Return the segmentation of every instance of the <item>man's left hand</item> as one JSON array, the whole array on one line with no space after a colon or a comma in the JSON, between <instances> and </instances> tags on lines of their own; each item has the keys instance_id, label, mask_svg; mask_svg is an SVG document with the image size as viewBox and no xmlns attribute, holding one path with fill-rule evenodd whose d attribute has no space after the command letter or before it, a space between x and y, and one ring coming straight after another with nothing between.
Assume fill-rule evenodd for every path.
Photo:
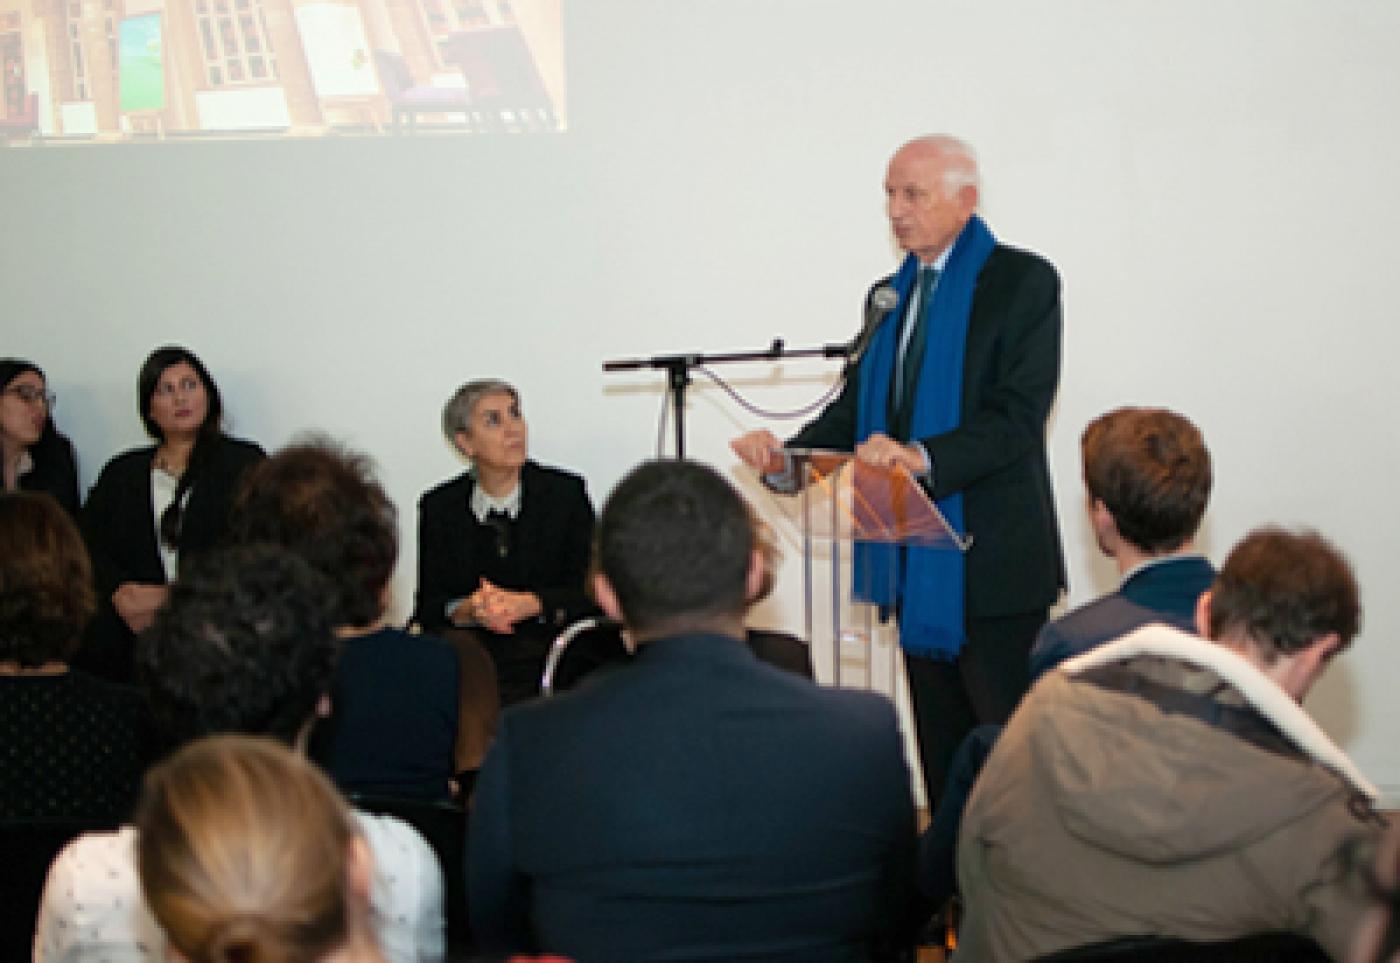
<instances>
[{"instance_id":1,"label":"man's left hand","mask_svg":"<svg viewBox=\"0 0 1400 963\"><path fill-rule=\"evenodd\" d=\"M881 433L875 433L855 447L855 457L860 461L882 469L891 469L897 466L902 466L912 475L917 475L927 471L928 467L921 449L911 444L903 444Z\"/></svg>"}]
</instances>

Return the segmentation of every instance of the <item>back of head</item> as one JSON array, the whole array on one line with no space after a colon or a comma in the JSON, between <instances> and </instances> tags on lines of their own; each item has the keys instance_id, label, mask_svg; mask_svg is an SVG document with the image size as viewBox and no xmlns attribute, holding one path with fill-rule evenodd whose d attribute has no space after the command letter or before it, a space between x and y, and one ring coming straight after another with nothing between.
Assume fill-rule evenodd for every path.
<instances>
[{"instance_id":1,"label":"back of head","mask_svg":"<svg viewBox=\"0 0 1400 963\"><path fill-rule=\"evenodd\" d=\"M1085 483L1090 496L1102 502L1114 519L1120 536L1143 551L1153 555L1176 550L1194 536L1203 516L1212 485L1211 458L1198 428L1181 415L1162 409L1121 408L1098 417L1085 428L1081 441Z\"/></svg>"},{"instance_id":2,"label":"back of head","mask_svg":"<svg viewBox=\"0 0 1400 963\"><path fill-rule=\"evenodd\" d=\"M596 539L596 564L613 588L628 628L643 634L741 616L749 603L747 577L756 542L750 511L739 493L711 468L691 462L652 460L631 471L613 490L600 515Z\"/></svg>"},{"instance_id":3,"label":"back of head","mask_svg":"<svg viewBox=\"0 0 1400 963\"><path fill-rule=\"evenodd\" d=\"M22 667L37 667L52 661L67 662L77 645L81 631L95 609L91 568L86 548L73 521L50 495L24 492L0 495L0 662L15 662Z\"/></svg>"},{"instance_id":4,"label":"back of head","mask_svg":"<svg viewBox=\"0 0 1400 963\"><path fill-rule=\"evenodd\" d=\"M1217 640L1246 640L1256 644L1265 654L1288 655L1306 648L1319 639L1335 633L1342 649L1357 635L1360 623L1359 590L1350 566L1340 551L1314 531L1293 532L1271 527L1252 531L1230 552L1211 590L1209 636Z\"/></svg>"},{"instance_id":5,"label":"back of head","mask_svg":"<svg viewBox=\"0 0 1400 963\"><path fill-rule=\"evenodd\" d=\"M279 545L302 557L331 583L331 600L338 625L359 627L373 622L382 612L384 591L390 580L397 553L396 509L374 476L371 460L321 437L285 447L252 469L245 477L231 517L233 539L240 543L264 542Z\"/></svg>"},{"instance_id":6,"label":"back of head","mask_svg":"<svg viewBox=\"0 0 1400 963\"><path fill-rule=\"evenodd\" d=\"M181 742L216 733L232 732L274 736L290 744L313 716L319 699L329 691L339 647L326 597L326 582L301 559L276 546L243 546L205 554L185 565L151 628L138 639L138 676L148 692L157 723L171 740Z\"/></svg>"},{"instance_id":7,"label":"back of head","mask_svg":"<svg viewBox=\"0 0 1400 963\"><path fill-rule=\"evenodd\" d=\"M354 917L348 887L350 850L355 831L350 813L327 779L308 762L273 742L246 737L222 736L195 742L149 773L136 817L138 869L146 902L173 946L194 963L311 963L348 942Z\"/></svg>"}]
</instances>

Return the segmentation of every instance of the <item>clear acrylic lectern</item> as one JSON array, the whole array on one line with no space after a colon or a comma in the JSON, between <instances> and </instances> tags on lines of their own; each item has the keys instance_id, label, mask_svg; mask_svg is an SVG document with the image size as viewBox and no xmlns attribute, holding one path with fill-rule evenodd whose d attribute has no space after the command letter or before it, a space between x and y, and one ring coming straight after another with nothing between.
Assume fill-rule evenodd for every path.
<instances>
[{"instance_id":1,"label":"clear acrylic lectern","mask_svg":"<svg viewBox=\"0 0 1400 963\"><path fill-rule=\"evenodd\" d=\"M832 622L832 677L834 685L841 685L843 644L862 642L867 686L871 678L872 636L875 607L857 600L871 597L857 582L861 566L851 566L850 591L843 591L843 547L854 556L854 546L861 543L919 547L965 552L972 542L953 529L919 483L904 468L881 469L859 461L848 453L811 449L789 449L800 490L797 497L798 525L802 534L805 632L809 643L813 638L819 604L814 591L814 554L825 549L830 555L830 614ZM889 550L882 559L867 559L864 575L869 578L871 564L898 565L900 553Z\"/></svg>"}]
</instances>

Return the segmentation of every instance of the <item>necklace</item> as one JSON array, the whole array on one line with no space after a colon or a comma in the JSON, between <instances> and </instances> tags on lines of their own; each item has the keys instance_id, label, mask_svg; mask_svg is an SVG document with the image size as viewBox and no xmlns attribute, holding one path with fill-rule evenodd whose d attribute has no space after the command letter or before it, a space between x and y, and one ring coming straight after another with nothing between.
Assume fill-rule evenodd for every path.
<instances>
[{"instance_id":1,"label":"necklace","mask_svg":"<svg viewBox=\"0 0 1400 963\"><path fill-rule=\"evenodd\" d=\"M185 463L176 463L166 455L163 449L158 449L154 462L156 468L177 479L182 476L187 466Z\"/></svg>"}]
</instances>

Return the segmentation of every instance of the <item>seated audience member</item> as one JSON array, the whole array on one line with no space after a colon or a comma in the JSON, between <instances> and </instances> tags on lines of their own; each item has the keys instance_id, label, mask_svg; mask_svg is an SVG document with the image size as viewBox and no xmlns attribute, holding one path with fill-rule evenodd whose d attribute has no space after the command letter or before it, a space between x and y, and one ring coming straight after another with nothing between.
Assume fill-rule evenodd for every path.
<instances>
[{"instance_id":1,"label":"seated audience member","mask_svg":"<svg viewBox=\"0 0 1400 963\"><path fill-rule=\"evenodd\" d=\"M104 682L71 669L68 663L94 605L88 557L75 523L49 495L23 493L0 496L0 739L4 760L0 765L0 822L119 823L128 817L149 755L149 726L145 701L136 690Z\"/></svg>"},{"instance_id":2,"label":"seated audience member","mask_svg":"<svg viewBox=\"0 0 1400 963\"><path fill-rule=\"evenodd\" d=\"M1312 937L1333 958L1342 957L1366 907L1337 871L1335 855L1344 838L1381 832L1371 804L1377 792L1298 704L1333 656L1348 645L1359 627L1358 588L1345 558L1320 536L1264 528L1249 535L1233 550L1197 610L1199 637L1156 623L1066 662L1040 680L1010 720L972 791L958 843L958 875L967 907L958 954L973 960L1025 960L1074 947L1138 936L1215 942L1271 931Z\"/></svg>"},{"instance_id":3,"label":"seated audience member","mask_svg":"<svg viewBox=\"0 0 1400 963\"><path fill-rule=\"evenodd\" d=\"M1090 521L1100 550L1113 561L1122 580L1118 590L1046 624L1030 653L1033 680L1066 659L1156 620L1192 632L1198 599L1215 577L1213 565L1195 550L1193 541L1204 514L1212 484L1211 459L1198 428L1183 416L1163 409L1120 408L1092 421L1082 434L1081 447Z\"/></svg>"},{"instance_id":4,"label":"seated audience member","mask_svg":"<svg viewBox=\"0 0 1400 963\"><path fill-rule=\"evenodd\" d=\"M304 759L272 741L238 736L217 736L194 743L151 772L135 822L137 863L145 901L173 947L189 963L237 963L243 961L295 961L307 963L384 963L372 932L369 908L373 861L353 815L326 778Z\"/></svg>"},{"instance_id":5,"label":"seated audience member","mask_svg":"<svg viewBox=\"0 0 1400 963\"><path fill-rule=\"evenodd\" d=\"M0 457L3 461L3 484L0 489L5 492L26 491L45 492L53 496L69 514L76 517L79 505L78 480L75 457L70 441L56 429L51 415L55 397L48 389L43 372L34 363L12 358L0 359Z\"/></svg>"},{"instance_id":6,"label":"seated audience member","mask_svg":"<svg viewBox=\"0 0 1400 963\"><path fill-rule=\"evenodd\" d=\"M1203 516L1212 484L1211 459L1198 429L1187 418L1162 409L1120 408L1092 421L1081 436L1081 449L1089 516L1098 546L1114 562L1122 580L1119 589L1044 625L1031 652L1031 678L1036 678L1060 662L1150 622L1163 622L1193 632L1197 601L1216 575L1213 566L1194 550L1193 540ZM939 805L920 845L920 886L936 907L953 895L957 830L974 781L1002 726L982 726L970 733L954 757Z\"/></svg>"},{"instance_id":7,"label":"seated audience member","mask_svg":"<svg viewBox=\"0 0 1400 963\"><path fill-rule=\"evenodd\" d=\"M330 717L319 723L312 736L311 756L325 766L343 791L426 800L447 800L451 795L458 722L458 660L450 645L432 636L415 636L383 623L397 550L395 507L373 475L370 460L323 439L285 447L251 471L235 505L231 525L236 542L281 545L305 560L330 583L330 603L343 647L333 683Z\"/></svg>"},{"instance_id":8,"label":"seated audience member","mask_svg":"<svg viewBox=\"0 0 1400 963\"><path fill-rule=\"evenodd\" d=\"M452 395L443 409L442 428L448 442L472 464L467 472L425 493L419 502L419 562L415 620L429 631L470 628L490 654L498 679L500 704L507 706L536 695L550 641L568 624L596 611L585 592L595 514L582 478L560 469L541 465L528 458L528 430L517 389L502 380L489 379L467 382Z\"/></svg>"},{"instance_id":9,"label":"seated audience member","mask_svg":"<svg viewBox=\"0 0 1400 963\"><path fill-rule=\"evenodd\" d=\"M264 456L260 446L225 434L222 395L200 359L184 347L165 346L150 353L138 375L138 413L154 445L132 449L114 457L104 466L82 509L82 525L95 568L99 608L79 657L79 664L116 681L130 682L135 635L149 626L176 576L181 562L223 543L230 504L243 473Z\"/></svg>"},{"instance_id":10,"label":"seated audience member","mask_svg":"<svg viewBox=\"0 0 1400 963\"><path fill-rule=\"evenodd\" d=\"M764 564L748 508L737 492L713 470L693 463L666 461L644 464L619 483L603 510L597 536L595 594L605 612L622 620L638 651L634 661L602 671L574 691L507 709L477 785L468 855L473 929L484 949L558 952L581 960L705 959L866 960L902 935L912 883L914 818L909 779L893 708L882 695L822 687L758 660L743 643L745 609L762 587Z\"/></svg>"},{"instance_id":11,"label":"seated audience member","mask_svg":"<svg viewBox=\"0 0 1400 963\"><path fill-rule=\"evenodd\" d=\"M187 565L151 629L142 635L138 669L149 694L157 724L176 745L219 732L269 736L296 747L303 746L316 713L328 694L339 649L326 599L331 593L325 581L298 557L273 546L249 546L215 552ZM142 899L136 874L136 830L129 825L114 833L87 834L62 852L49 872L35 940L37 962L110 959L164 959L165 937ZM371 921L387 957L396 963L442 960L444 949L442 877L434 855L416 832L396 819L355 813L356 831L368 845L375 866L371 896Z\"/></svg>"}]
</instances>

